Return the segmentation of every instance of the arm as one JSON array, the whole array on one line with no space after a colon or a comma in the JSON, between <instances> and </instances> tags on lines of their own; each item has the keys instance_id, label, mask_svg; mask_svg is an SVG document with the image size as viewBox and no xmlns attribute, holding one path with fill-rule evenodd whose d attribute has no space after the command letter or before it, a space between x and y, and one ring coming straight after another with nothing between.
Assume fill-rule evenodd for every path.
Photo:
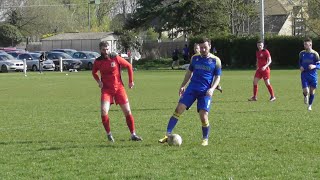
<instances>
[{"instance_id":1,"label":"arm","mask_svg":"<svg viewBox=\"0 0 320 180\"><path fill-rule=\"evenodd\" d=\"M129 88L133 88L134 84L133 79L133 69L131 64L123 58L117 55L116 57L118 61L121 66L122 67L123 67L127 68L129 80Z\"/></svg>"},{"instance_id":2,"label":"arm","mask_svg":"<svg viewBox=\"0 0 320 180\"><path fill-rule=\"evenodd\" d=\"M302 62L301 51L299 54L299 67L301 72L305 71L304 70L303 65L302 67Z\"/></svg>"},{"instance_id":3,"label":"arm","mask_svg":"<svg viewBox=\"0 0 320 180\"><path fill-rule=\"evenodd\" d=\"M311 70L317 68L315 69L320 69L320 63L319 54L316 52L314 52L315 57L314 55L315 59L314 60L314 64L310 64L308 68Z\"/></svg>"},{"instance_id":4,"label":"arm","mask_svg":"<svg viewBox=\"0 0 320 180\"><path fill-rule=\"evenodd\" d=\"M214 91L219 84L220 83L221 69L222 68L221 64L221 60L217 57L216 58L216 68L214 70L213 75L214 73L214 78L211 84L211 87L207 90L206 95L208 96L212 96Z\"/></svg>"},{"instance_id":5,"label":"arm","mask_svg":"<svg viewBox=\"0 0 320 180\"><path fill-rule=\"evenodd\" d=\"M99 69L97 63L95 62L93 66L92 73L93 78L95 79L98 84L98 85L101 89L103 86L102 80L101 82L99 75L98 74Z\"/></svg>"},{"instance_id":6,"label":"arm","mask_svg":"<svg viewBox=\"0 0 320 180\"><path fill-rule=\"evenodd\" d=\"M262 68L263 71L267 69L267 68L271 63L272 61L270 55L267 59L267 64L264 66Z\"/></svg>"},{"instance_id":7,"label":"arm","mask_svg":"<svg viewBox=\"0 0 320 180\"><path fill-rule=\"evenodd\" d=\"M179 92L179 96L181 96L185 91L185 87L186 85L189 81L192 75L192 71L189 70L189 68L186 72L184 79L180 87Z\"/></svg>"},{"instance_id":8,"label":"arm","mask_svg":"<svg viewBox=\"0 0 320 180\"><path fill-rule=\"evenodd\" d=\"M208 96L212 96L214 91L219 84L220 82L220 78L221 80L220 75L216 75L214 78L211 88L209 89L208 90L206 94Z\"/></svg>"},{"instance_id":9,"label":"arm","mask_svg":"<svg viewBox=\"0 0 320 180\"><path fill-rule=\"evenodd\" d=\"M265 65L260 69L263 71L267 69L271 63L272 62L271 57L271 56L268 50L265 50L267 55L267 61L266 65Z\"/></svg>"}]
</instances>

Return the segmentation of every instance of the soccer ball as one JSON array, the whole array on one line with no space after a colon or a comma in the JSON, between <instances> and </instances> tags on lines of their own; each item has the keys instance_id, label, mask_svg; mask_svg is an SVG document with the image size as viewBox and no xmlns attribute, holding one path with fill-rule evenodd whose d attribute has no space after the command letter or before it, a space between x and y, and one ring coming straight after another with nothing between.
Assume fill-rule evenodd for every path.
<instances>
[{"instance_id":1,"label":"soccer ball","mask_svg":"<svg viewBox=\"0 0 320 180\"><path fill-rule=\"evenodd\" d=\"M168 140L167 141L170 146L180 146L182 143L182 139L180 135L177 134L173 134L168 136Z\"/></svg>"}]
</instances>

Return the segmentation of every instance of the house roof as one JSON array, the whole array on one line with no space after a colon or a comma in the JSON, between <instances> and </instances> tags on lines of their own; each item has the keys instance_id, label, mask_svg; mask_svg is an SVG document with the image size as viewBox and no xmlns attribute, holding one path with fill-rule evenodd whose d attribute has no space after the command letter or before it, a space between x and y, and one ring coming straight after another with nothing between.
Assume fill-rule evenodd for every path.
<instances>
[{"instance_id":1,"label":"house roof","mask_svg":"<svg viewBox=\"0 0 320 180\"><path fill-rule=\"evenodd\" d=\"M264 29L265 27L265 32L272 33L278 33L281 29L286 20L287 20L288 16L289 15L268 15L270 16L265 16L265 24ZM260 26L259 21L256 21L256 22L252 24L251 31L252 32L259 32L260 30Z\"/></svg>"},{"instance_id":2,"label":"house roof","mask_svg":"<svg viewBox=\"0 0 320 180\"><path fill-rule=\"evenodd\" d=\"M288 10L284 8L283 4L277 0L267 0L269 1L265 1L265 6L264 4L265 10L265 14L266 16L271 15L283 15L288 13Z\"/></svg>"},{"instance_id":3,"label":"house roof","mask_svg":"<svg viewBox=\"0 0 320 180\"><path fill-rule=\"evenodd\" d=\"M89 32L85 33L64 33L56 35L46 38L42 39L42 41L51 40L71 40L80 39L78 40L85 39L102 39L114 34L113 32Z\"/></svg>"}]
</instances>

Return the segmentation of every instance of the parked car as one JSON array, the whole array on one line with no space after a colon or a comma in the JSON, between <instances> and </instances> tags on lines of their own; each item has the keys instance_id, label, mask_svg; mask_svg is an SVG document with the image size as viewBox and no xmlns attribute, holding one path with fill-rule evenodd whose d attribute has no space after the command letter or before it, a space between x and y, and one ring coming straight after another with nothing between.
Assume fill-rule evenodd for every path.
<instances>
[{"instance_id":1,"label":"parked car","mask_svg":"<svg viewBox=\"0 0 320 180\"><path fill-rule=\"evenodd\" d=\"M18 55L26 52L24 51L7 51L6 53L11 55L15 58L17 58Z\"/></svg>"},{"instance_id":2,"label":"parked car","mask_svg":"<svg viewBox=\"0 0 320 180\"><path fill-rule=\"evenodd\" d=\"M16 71L23 71L24 67L24 62L20 60L15 59L14 57L6 53L0 53L0 70L1 72Z\"/></svg>"},{"instance_id":3,"label":"parked car","mask_svg":"<svg viewBox=\"0 0 320 180\"><path fill-rule=\"evenodd\" d=\"M55 70L59 70L60 68L60 58L62 58L63 62L63 70L75 69L80 70L81 68L82 62L80 60L74 59L69 55L65 53L61 52L56 52L53 51L46 53L46 59L52 60L55 65Z\"/></svg>"},{"instance_id":4,"label":"parked car","mask_svg":"<svg viewBox=\"0 0 320 180\"><path fill-rule=\"evenodd\" d=\"M27 70L28 69L35 71L38 71L39 69L39 59L41 55L40 53L24 53L17 56L17 59L22 60L26 59L27 66ZM53 61L51 60L45 60L42 64L42 70L46 70L51 71L55 70L55 65Z\"/></svg>"},{"instance_id":5,"label":"parked car","mask_svg":"<svg viewBox=\"0 0 320 180\"><path fill-rule=\"evenodd\" d=\"M78 51L74 49L54 49L50 51L59 52L63 52L70 55L70 56L74 55L72 54Z\"/></svg>"},{"instance_id":6,"label":"parked car","mask_svg":"<svg viewBox=\"0 0 320 180\"><path fill-rule=\"evenodd\" d=\"M101 55L99 53L92 51L78 51L74 53L72 57L75 59L77 59L81 61L82 61L82 66L81 68L89 70L91 70L93 66L93 64L96 58L97 58Z\"/></svg>"}]
</instances>

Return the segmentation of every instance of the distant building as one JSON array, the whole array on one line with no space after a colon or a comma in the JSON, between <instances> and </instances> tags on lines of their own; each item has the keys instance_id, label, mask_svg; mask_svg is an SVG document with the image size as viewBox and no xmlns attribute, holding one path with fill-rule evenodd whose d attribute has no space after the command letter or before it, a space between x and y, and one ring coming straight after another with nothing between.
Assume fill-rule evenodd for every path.
<instances>
[{"instance_id":1,"label":"distant building","mask_svg":"<svg viewBox=\"0 0 320 180\"><path fill-rule=\"evenodd\" d=\"M41 49L42 51L46 51L54 49L74 49L79 51L84 50L100 52L99 48L99 44L101 41L105 41L109 42L112 51L116 51L117 49L117 41L118 39L116 35L112 32L89 32L87 33L66 33L60 34L46 38L45 38L41 40L42 44Z\"/></svg>"},{"instance_id":2,"label":"distant building","mask_svg":"<svg viewBox=\"0 0 320 180\"><path fill-rule=\"evenodd\" d=\"M266 0L264 5L265 9L265 21L264 28L265 33L290 36L297 35L304 35L306 31L305 21L308 17L305 9L307 6L307 1L304 2L300 0ZM253 24L250 29L250 32L260 32L260 18L259 20ZM260 11L259 2L257 2L256 8L258 12Z\"/></svg>"}]
</instances>

